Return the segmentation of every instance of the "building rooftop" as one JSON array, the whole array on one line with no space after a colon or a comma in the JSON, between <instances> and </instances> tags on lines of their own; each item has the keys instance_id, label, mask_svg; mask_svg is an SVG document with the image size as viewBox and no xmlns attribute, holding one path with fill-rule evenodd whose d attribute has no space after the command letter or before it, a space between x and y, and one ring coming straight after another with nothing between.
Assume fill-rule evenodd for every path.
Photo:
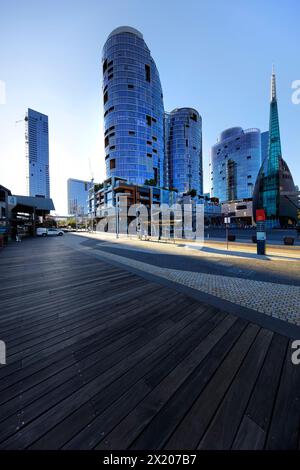
<instances>
[{"instance_id":1,"label":"building rooftop","mask_svg":"<svg viewBox=\"0 0 300 470\"><path fill-rule=\"evenodd\" d=\"M108 38L110 38L113 36L124 33L130 33L135 35L142 39L143 39L143 36L141 32L134 28L129 26L120 26L112 31L109 35Z\"/></svg>"},{"instance_id":2,"label":"building rooftop","mask_svg":"<svg viewBox=\"0 0 300 470\"><path fill-rule=\"evenodd\" d=\"M17 199L17 205L20 205L28 207L32 207L38 210L43 210L48 211L55 210L55 208L53 202L51 198L40 197L38 196L34 197L30 196L26 196L14 195Z\"/></svg>"}]
</instances>

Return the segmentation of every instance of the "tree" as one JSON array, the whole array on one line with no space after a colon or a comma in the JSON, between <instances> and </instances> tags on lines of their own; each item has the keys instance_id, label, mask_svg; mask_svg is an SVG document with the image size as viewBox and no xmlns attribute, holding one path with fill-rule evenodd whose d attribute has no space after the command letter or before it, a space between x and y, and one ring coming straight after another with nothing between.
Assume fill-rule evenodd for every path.
<instances>
[{"instance_id":1,"label":"tree","mask_svg":"<svg viewBox=\"0 0 300 470\"><path fill-rule=\"evenodd\" d=\"M191 189L187 194L191 196L193 198L197 196L197 192L196 189Z\"/></svg>"},{"instance_id":2,"label":"tree","mask_svg":"<svg viewBox=\"0 0 300 470\"><path fill-rule=\"evenodd\" d=\"M144 185L149 186L156 186L157 183L156 183L155 179L146 179L144 183Z\"/></svg>"}]
</instances>

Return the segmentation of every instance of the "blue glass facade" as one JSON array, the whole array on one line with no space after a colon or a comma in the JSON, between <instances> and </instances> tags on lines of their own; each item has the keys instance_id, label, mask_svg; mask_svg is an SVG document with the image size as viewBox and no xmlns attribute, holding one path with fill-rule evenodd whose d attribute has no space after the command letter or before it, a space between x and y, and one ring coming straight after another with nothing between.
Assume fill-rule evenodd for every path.
<instances>
[{"instance_id":1,"label":"blue glass facade","mask_svg":"<svg viewBox=\"0 0 300 470\"><path fill-rule=\"evenodd\" d=\"M200 115L195 109L189 108L178 108L170 112L165 114L165 131L166 153L166 171L169 182L169 187L177 189L181 193L186 193L194 189L198 195L203 195L203 180L202 157L202 120Z\"/></svg>"},{"instance_id":2,"label":"blue glass facade","mask_svg":"<svg viewBox=\"0 0 300 470\"><path fill-rule=\"evenodd\" d=\"M240 127L233 127L222 132L216 145L212 146L211 157L211 193L212 197L217 197L221 202L251 198L252 197L255 183L261 164L261 134L259 129L252 129L244 130Z\"/></svg>"},{"instance_id":3,"label":"blue glass facade","mask_svg":"<svg viewBox=\"0 0 300 470\"><path fill-rule=\"evenodd\" d=\"M269 131L266 131L261 133L261 162L265 162L264 161L268 156L269 138Z\"/></svg>"},{"instance_id":4,"label":"blue glass facade","mask_svg":"<svg viewBox=\"0 0 300 470\"><path fill-rule=\"evenodd\" d=\"M113 31L109 36L104 46L102 59L103 75L104 131L106 170L107 177L122 177L135 184L144 184L146 180L155 180L158 186L164 186L164 117L163 96L158 71L141 33L133 28L129 27L120 27Z\"/></svg>"},{"instance_id":5,"label":"blue glass facade","mask_svg":"<svg viewBox=\"0 0 300 470\"><path fill-rule=\"evenodd\" d=\"M71 215L82 216L88 214L88 206L89 190L92 186L92 183L86 181L74 179L68 179L67 183L68 189L68 213Z\"/></svg>"},{"instance_id":6,"label":"blue glass facade","mask_svg":"<svg viewBox=\"0 0 300 470\"><path fill-rule=\"evenodd\" d=\"M48 116L28 108L26 119L26 147L27 169L27 194L31 196L41 195L40 196L50 197L49 155L48 117Z\"/></svg>"}]
</instances>

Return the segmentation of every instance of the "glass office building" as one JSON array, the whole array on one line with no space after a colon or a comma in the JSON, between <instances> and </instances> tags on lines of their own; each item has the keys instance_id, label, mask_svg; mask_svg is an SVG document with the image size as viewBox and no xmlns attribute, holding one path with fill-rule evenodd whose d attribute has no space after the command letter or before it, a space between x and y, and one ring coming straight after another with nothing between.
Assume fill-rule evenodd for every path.
<instances>
[{"instance_id":1,"label":"glass office building","mask_svg":"<svg viewBox=\"0 0 300 470\"><path fill-rule=\"evenodd\" d=\"M28 111L25 119L26 125L25 137L26 149L27 171L27 195L32 196L38 195L50 198L50 193L49 159L49 146L48 123L48 116L28 108Z\"/></svg>"},{"instance_id":2,"label":"glass office building","mask_svg":"<svg viewBox=\"0 0 300 470\"><path fill-rule=\"evenodd\" d=\"M179 193L187 193L192 190L196 191L197 195L203 195L203 180L202 157L202 119L198 112L192 108L177 108L169 113L165 113L165 118L166 172L169 183L169 187L177 189Z\"/></svg>"},{"instance_id":3,"label":"glass office building","mask_svg":"<svg viewBox=\"0 0 300 470\"><path fill-rule=\"evenodd\" d=\"M248 199L252 197L255 183L261 164L261 134L259 129L252 129L244 130L240 127L233 127L222 132L218 141L212 148L211 153L211 175L211 193L212 197L217 197L221 202L237 200Z\"/></svg>"},{"instance_id":4,"label":"glass office building","mask_svg":"<svg viewBox=\"0 0 300 470\"><path fill-rule=\"evenodd\" d=\"M117 177L124 178L133 184L144 184L146 180L154 180L157 186L164 186L165 182L164 177L164 111L162 90L159 75L154 61L141 33L133 28L125 26L115 29L109 36L104 46L102 59L103 77L104 129L104 137L106 168L107 177Z\"/></svg>"},{"instance_id":5,"label":"glass office building","mask_svg":"<svg viewBox=\"0 0 300 470\"><path fill-rule=\"evenodd\" d=\"M253 210L255 219L257 209L264 209L266 214L267 222L269 227L285 226L291 223L295 223L297 218L297 208L283 193L295 193L295 187L291 173L287 164L282 157L279 121L276 86L276 78L273 70L271 81L271 91L270 112L269 129L268 150L263 162L256 181L253 199Z\"/></svg>"},{"instance_id":6,"label":"glass office building","mask_svg":"<svg viewBox=\"0 0 300 470\"><path fill-rule=\"evenodd\" d=\"M87 215L89 211L88 208L89 191L93 184L94 183L86 181L75 179L68 179L67 183L68 201L68 215L82 216Z\"/></svg>"}]
</instances>

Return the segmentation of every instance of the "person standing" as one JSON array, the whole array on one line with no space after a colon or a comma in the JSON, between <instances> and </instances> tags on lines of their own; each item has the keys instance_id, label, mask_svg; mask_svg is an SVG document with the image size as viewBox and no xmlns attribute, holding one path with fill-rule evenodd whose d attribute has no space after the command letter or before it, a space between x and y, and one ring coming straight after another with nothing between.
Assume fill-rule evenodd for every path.
<instances>
[{"instance_id":1,"label":"person standing","mask_svg":"<svg viewBox=\"0 0 300 470\"><path fill-rule=\"evenodd\" d=\"M21 237L20 232L17 226L16 229L16 242L21 242Z\"/></svg>"}]
</instances>

